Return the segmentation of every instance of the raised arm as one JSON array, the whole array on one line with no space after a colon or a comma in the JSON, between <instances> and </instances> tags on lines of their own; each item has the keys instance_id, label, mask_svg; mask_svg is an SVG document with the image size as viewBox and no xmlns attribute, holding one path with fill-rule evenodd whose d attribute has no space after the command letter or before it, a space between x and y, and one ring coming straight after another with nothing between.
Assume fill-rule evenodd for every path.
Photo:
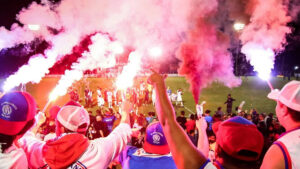
<instances>
[{"instance_id":1,"label":"raised arm","mask_svg":"<svg viewBox=\"0 0 300 169\"><path fill-rule=\"evenodd\" d=\"M200 119L196 121L196 126L198 130L198 143L197 147L205 156L206 157L208 158L209 150L209 144L207 135L206 131L207 125L207 123L204 117L201 117Z\"/></svg>"},{"instance_id":2,"label":"raised arm","mask_svg":"<svg viewBox=\"0 0 300 169\"><path fill-rule=\"evenodd\" d=\"M121 113L122 115L120 124L106 137L104 138L100 138L93 140L94 146L99 148L99 151L101 151L103 156L108 157L109 161L105 161L105 159L102 159L103 161L108 163L117 157L120 153L126 146L129 141L130 143L131 136L132 134L130 126L130 120L129 113L132 109L132 104L127 101L126 101L122 103L122 111Z\"/></svg>"},{"instance_id":3,"label":"raised arm","mask_svg":"<svg viewBox=\"0 0 300 169\"><path fill-rule=\"evenodd\" d=\"M201 167L207 160L205 156L199 151L197 149L192 143L184 131L176 121L175 116L175 112L167 96L165 83L164 82L164 77L155 72L149 77L148 82L154 86L156 94L156 100L155 105L157 114L163 128L165 134L173 157L178 169L197 169Z\"/></svg>"}]
</instances>

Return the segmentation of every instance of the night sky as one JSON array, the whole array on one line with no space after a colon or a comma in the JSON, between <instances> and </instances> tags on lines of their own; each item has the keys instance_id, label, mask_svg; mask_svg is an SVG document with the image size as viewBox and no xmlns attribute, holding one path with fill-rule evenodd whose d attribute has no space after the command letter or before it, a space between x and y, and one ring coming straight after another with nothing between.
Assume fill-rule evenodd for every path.
<instances>
[{"instance_id":1,"label":"night sky","mask_svg":"<svg viewBox=\"0 0 300 169\"><path fill-rule=\"evenodd\" d=\"M276 72L285 72L292 71L295 66L300 66L300 16L298 13L298 19L288 24L292 29L292 33L289 35L287 35L287 43L284 50L279 52L276 58L275 67ZM40 50L41 51L47 48L47 43L43 42L33 42L39 44L37 50L33 51L22 52L25 45L20 44L20 45L10 49L5 49L0 52L0 77L6 77L10 74L18 69L18 67L26 63L31 55ZM34 1L32 0L0 0L0 26L4 26L5 28L9 29L12 24L17 22L15 19L17 14L22 8L26 7ZM75 56L70 56L72 61L75 61L77 56L75 53ZM28 44L30 48L35 44ZM35 0L36 2L40 2L39 0ZM57 2L60 0L52 0ZM67 63L67 60L62 61ZM56 65L57 68L60 65ZM58 72L64 72L62 70Z\"/></svg>"}]
</instances>

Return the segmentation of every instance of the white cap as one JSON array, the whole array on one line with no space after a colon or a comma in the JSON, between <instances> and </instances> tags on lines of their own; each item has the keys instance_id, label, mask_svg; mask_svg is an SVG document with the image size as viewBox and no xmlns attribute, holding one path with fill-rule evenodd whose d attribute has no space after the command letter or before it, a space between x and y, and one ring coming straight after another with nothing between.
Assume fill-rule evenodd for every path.
<instances>
[{"instance_id":1,"label":"white cap","mask_svg":"<svg viewBox=\"0 0 300 169\"><path fill-rule=\"evenodd\" d=\"M288 83L279 91L278 89L273 90L268 94L268 98L271 99L278 101L282 102L281 103L294 110L300 112L300 81L292 81Z\"/></svg>"},{"instance_id":2,"label":"white cap","mask_svg":"<svg viewBox=\"0 0 300 169\"><path fill-rule=\"evenodd\" d=\"M66 105L68 106L63 106L60 110L57 115L57 119L63 126L72 131L77 132L85 132L90 122L89 115L87 111L82 107L70 105ZM77 128L80 126L85 123L87 124L85 128L81 129Z\"/></svg>"}]
</instances>

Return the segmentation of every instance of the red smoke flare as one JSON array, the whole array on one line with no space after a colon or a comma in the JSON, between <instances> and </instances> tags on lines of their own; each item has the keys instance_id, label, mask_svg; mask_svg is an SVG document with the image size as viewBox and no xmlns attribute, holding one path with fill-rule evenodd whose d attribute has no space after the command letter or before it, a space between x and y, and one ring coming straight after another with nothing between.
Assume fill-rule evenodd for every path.
<instances>
[{"instance_id":1,"label":"red smoke flare","mask_svg":"<svg viewBox=\"0 0 300 169\"><path fill-rule=\"evenodd\" d=\"M194 30L190 31L187 42L182 44L177 52L177 56L183 61L179 69L179 74L185 75L191 86L190 88L191 90L196 104L198 103L199 97L201 90L214 81L217 80L224 83L227 87L232 87L236 86L240 84L240 80L235 77L232 72L232 64L231 60L230 55L227 50L228 46L228 38L222 33L216 30L216 28L213 24L208 21L203 19L199 19L196 26L195 26Z\"/></svg>"}]
</instances>

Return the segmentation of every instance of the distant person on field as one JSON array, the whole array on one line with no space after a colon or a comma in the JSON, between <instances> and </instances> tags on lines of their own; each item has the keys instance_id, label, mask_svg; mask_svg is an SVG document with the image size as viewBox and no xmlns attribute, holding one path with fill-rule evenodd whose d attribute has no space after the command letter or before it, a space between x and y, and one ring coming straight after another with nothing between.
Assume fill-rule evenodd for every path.
<instances>
[{"instance_id":1,"label":"distant person on field","mask_svg":"<svg viewBox=\"0 0 300 169\"><path fill-rule=\"evenodd\" d=\"M223 104L227 104L227 111L226 109L227 113L227 114L231 114L232 112L232 107L233 101L234 101L236 100L231 97L231 94L228 94L226 102Z\"/></svg>"},{"instance_id":2,"label":"distant person on field","mask_svg":"<svg viewBox=\"0 0 300 169\"><path fill-rule=\"evenodd\" d=\"M18 141L26 131L30 129L35 122L36 109L36 105L35 101L32 96L28 93L24 92L11 92L7 93L0 98L0 169L28 169L28 162L25 153L23 149L19 148Z\"/></svg>"},{"instance_id":3,"label":"distant person on field","mask_svg":"<svg viewBox=\"0 0 300 169\"><path fill-rule=\"evenodd\" d=\"M276 89L269 93L268 98L272 99L277 101L276 114L280 123L286 130L286 132L280 136L280 137L269 149L264 158L263 163L261 167L263 169L285 169L283 168L290 169L300 169L300 108L300 81L291 81L284 86L280 91Z\"/></svg>"},{"instance_id":4,"label":"distant person on field","mask_svg":"<svg viewBox=\"0 0 300 169\"><path fill-rule=\"evenodd\" d=\"M183 103L183 99L182 98L183 92L181 88L177 90L177 94L176 107L178 105L182 107L184 106Z\"/></svg>"}]
</instances>

